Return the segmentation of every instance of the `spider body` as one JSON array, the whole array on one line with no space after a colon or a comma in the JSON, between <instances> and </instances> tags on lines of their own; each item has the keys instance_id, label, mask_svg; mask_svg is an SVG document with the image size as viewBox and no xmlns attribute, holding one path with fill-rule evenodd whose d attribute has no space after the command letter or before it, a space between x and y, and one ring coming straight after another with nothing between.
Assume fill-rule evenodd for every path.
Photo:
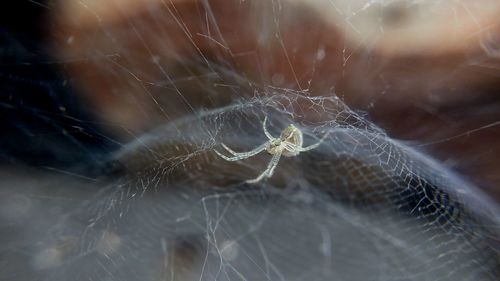
<instances>
[{"instance_id":1,"label":"spider body","mask_svg":"<svg viewBox=\"0 0 500 281\"><path fill-rule=\"evenodd\" d=\"M228 161L237 161L251 157L265 150L273 156L268 165L265 171L256 178L251 180L247 180L247 183L255 183L265 178L268 178L272 176L281 156L291 157L296 156L301 152L304 152L318 147L324 140L329 133L325 134L320 141L312 145L303 148L303 134L299 128L291 124L283 130L278 138L273 137L268 131L266 126L267 118L266 116L263 122L263 129L268 141L265 143L250 151L240 153L234 151L222 143L222 147L233 156L228 157L216 150L214 150L220 157Z\"/></svg>"},{"instance_id":2,"label":"spider body","mask_svg":"<svg viewBox=\"0 0 500 281\"><path fill-rule=\"evenodd\" d=\"M280 137L269 141L266 149L269 154L274 155L280 152L284 156L289 157L299 155L300 151L296 149L303 146L303 134L298 128L293 125L289 125L281 134Z\"/></svg>"}]
</instances>

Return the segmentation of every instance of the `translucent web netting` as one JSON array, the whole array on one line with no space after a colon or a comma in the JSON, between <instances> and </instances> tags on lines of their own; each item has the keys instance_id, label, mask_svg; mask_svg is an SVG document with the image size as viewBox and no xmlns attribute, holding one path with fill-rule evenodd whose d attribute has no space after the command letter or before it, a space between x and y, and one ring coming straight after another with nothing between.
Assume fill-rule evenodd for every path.
<instances>
[{"instance_id":1,"label":"translucent web netting","mask_svg":"<svg viewBox=\"0 0 500 281\"><path fill-rule=\"evenodd\" d=\"M231 53L221 33L225 7L212 13L209 1L204 1L194 10L203 12L193 21L206 23L206 29L189 30L191 22L168 0L162 9L152 5L141 11L143 17L128 19L123 27L115 23L105 26L101 20L119 13L103 14L99 10L86 5L85 10L99 25L67 38L68 52L81 49L74 57L55 59L60 66L98 65L84 70L83 79L70 71L69 76L90 86L82 91L98 91L96 85L111 84L108 90L141 114L127 111L123 115L157 117L162 125L126 144L109 160L101 178L78 181L79 175L53 177L30 172L18 174L0 170L0 234L8 243L0 244L0 280L347 280L498 280L500 273L500 213L496 204L479 190L410 145L394 140L360 113L352 110L331 92L315 92L313 88L330 89L330 76L314 76L329 46L313 46L302 73L291 66L292 83L273 73L272 63L290 65L290 59L295 42L282 31L282 26L299 27L318 15L292 9L279 1L259 2L254 6L243 1L238 3L241 10L254 8L248 17L255 25L248 28L262 40L238 53ZM266 116L271 135L276 136L291 123L304 132L304 146L315 143L328 133L320 147L293 157L282 157L272 177L255 184L245 183L264 171L272 156L265 152L241 161L229 162L218 156L213 150L224 152L222 143L238 152L251 150L268 141L261 126ZM358 54L343 41L328 51L342 54L338 68L334 59L326 72L347 74L369 67L373 55L369 52ZM341 10L362 14L368 7L395 1L337 1ZM259 81L236 67L238 57L250 57L249 64L257 64ZM391 30L368 21L360 30L375 37ZM376 88L369 83L365 87L353 73L354 89ZM195 52L175 49L180 41L186 42ZM311 88L303 91L287 89L299 86L304 79ZM379 81L376 71L363 72L369 78ZM344 25L357 23L345 12ZM407 1L413 4L433 4L428 1ZM379 39L370 37L364 43L370 45ZM82 6L90 1L67 1ZM389 86L388 82L375 90L383 91ZM180 28L171 38L172 26ZM266 86L278 81L282 87ZM331 31L320 26L315 32ZM411 19L426 23L426 17ZM368 19L378 20L378 12ZM209 56L202 49L211 47Z\"/></svg>"},{"instance_id":2,"label":"translucent web netting","mask_svg":"<svg viewBox=\"0 0 500 281\"><path fill-rule=\"evenodd\" d=\"M110 163L110 180L101 179L108 186L93 196L64 196L64 182L52 180L45 184L51 198L32 194L24 199L46 204L58 202L59 210L40 209L40 221L34 216L21 223L31 223L30 232L24 232L23 239L35 242L0 246L2 255L16 255L18 263L0 265L3 275L18 280L148 280L497 280L499 273L498 209L481 193L436 163L405 145L393 140L334 97L308 97L294 91L270 88L256 94L254 98L220 109L201 113L178 120L145 135L122 149ZM213 153L223 143L237 151L248 151L267 141L261 124L266 115L271 135L277 136L289 124L295 124L304 134L304 145L317 142L327 131L328 136L319 148L291 157L282 157L272 178L252 185L244 182L263 172L271 156L265 152L245 160L228 162Z\"/></svg>"}]
</instances>

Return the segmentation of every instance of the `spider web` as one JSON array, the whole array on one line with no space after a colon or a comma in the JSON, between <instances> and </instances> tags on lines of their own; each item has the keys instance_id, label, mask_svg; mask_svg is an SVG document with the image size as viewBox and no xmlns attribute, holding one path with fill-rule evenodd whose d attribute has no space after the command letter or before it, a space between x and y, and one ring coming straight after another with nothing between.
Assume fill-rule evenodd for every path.
<instances>
[{"instance_id":1,"label":"spider web","mask_svg":"<svg viewBox=\"0 0 500 281\"><path fill-rule=\"evenodd\" d=\"M291 90L300 87L300 74L294 73L294 82L283 87L269 86L266 80L273 80L272 75L262 72L264 86L234 72L229 59L216 53L212 59L199 52L196 59L180 59L174 54L180 65L188 69L188 81L196 81L209 97L206 111L193 105L187 88L196 87L174 78L155 60L161 79L149 79L154 76L133 63L137 57L123 45L116 43L113 50L92 49L87 55L109 72L133 80L128 84L116 85L115 90L139 91L154 103L161 124L154 123L154 129L138 135L129 143L123 145L107 162L101 177L95 180L79 181L73 177L53 176L37 173L3 172L0 203L2 237L9 242L0 247L0 279L24 280L363 280L497 280L500 275L499 212L496 204L475 187L427 156L404 143L395 140L369 121L364 113L352 110L332 92L330 96L312 96L313 89ZM228 162L213 153L223 143L236 151L248 151L268 141L261 127L266 116L271 135L277 136L288 124L295 124L304 134L304 146L315 143L328 132L328 136L319 147L292 157L282 157L272 178L252 185L244 183L262 173L272 157L265 152L242 161ZM100 27L106 41L119 42L123 31L115 27ZM270 7L262 8L274 26L282 8L279 2L272 1ZM130 23L137 40L149 47L142 39L149 31L140 21ZM182 17L172 8L164 24L184 24ZM114 60L114 51L129 61ZM147 11L157 19L162 12ZM211 40L217 37L207 31L204 35ZM226 46L221 39L213 44ZM285 45L280 34L276 34L281 44ZM159 45L167 48L171 41ZM348 55L342 63L347 66Z\"/></svg>"},{"instance_id":2,"label":"spider web","mask_svg":"<svg viewBox=\"0 0 500 281\"><path fill-rule=\"evenodd\" d=\"M36 276L45 280L231 280L364 280L369 276L371 280L495 280L498 275L498 212L479 191L459 180L450 172L407 146L392 140L334 97L307 97L289 90L268 89L268 93L228 107L171 122L128 145L115 156L115 168L123 174L73 212L58 217L46 233L34 228L29 237L37 237L32 270L8 269L15 276ZM268 116L271 134L277 135L288 123L296 124L304 133L306 144L316 142L324 132L331 132L322 146L297 156L282 159L270 180L252 185L243 182L264 170L270 156L265 154L237 162L228 162L218 157L213 151L221 142L240 150L247 150L267 141L261 127L264 116Z\"/></svg>"}]
</instances>

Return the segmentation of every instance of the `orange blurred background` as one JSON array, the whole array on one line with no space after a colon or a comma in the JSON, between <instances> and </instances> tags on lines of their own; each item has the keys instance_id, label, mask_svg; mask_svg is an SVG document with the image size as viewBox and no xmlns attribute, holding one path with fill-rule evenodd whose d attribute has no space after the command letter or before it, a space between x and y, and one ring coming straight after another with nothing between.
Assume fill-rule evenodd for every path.
<instances>
[{"instance_id":1,"label":"orange blurred background","mask_svg":"<svg viewBox=\"0 0 500 281\"><path fill-rule=\"evenodd\" d=\"M500 2L488 0L470 2L458 1L349 1L345 0L235 1L166 1L148 0L105 1L87 0L83 1L61 1L51 14L47 37L59 60L67 63L64 67L77 90L112 135L125 140L159 125L197 110L224 106L238 98L254 96L254 91L276 87L296 89L313 96L337 95L351 107L368 113L368 117L395 138L409 141L442 161L500 199L500 127L494 124L500 120L500 24L497 16L500 11Z\"/></svg>"}]
</instances>

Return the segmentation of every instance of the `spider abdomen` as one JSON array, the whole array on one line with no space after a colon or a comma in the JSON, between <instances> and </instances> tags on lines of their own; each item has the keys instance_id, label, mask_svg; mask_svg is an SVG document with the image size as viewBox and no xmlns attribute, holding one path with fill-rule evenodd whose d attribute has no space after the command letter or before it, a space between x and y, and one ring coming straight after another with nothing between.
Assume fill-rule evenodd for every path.
<instances>
[{"instance_id":1,"label":"spider abdomen","mask_svg":"<svg viewBox=\"0 0 500 281\"><path fill-rule=\"evenodd\" d=\"M302 148L303 144L303 135L301 131L295 126L291 124L286 128L282 132L279 139L282 146L282 155L289 157L298 155L299 153L298 149Z\"/></svg>"}]
</instances>

